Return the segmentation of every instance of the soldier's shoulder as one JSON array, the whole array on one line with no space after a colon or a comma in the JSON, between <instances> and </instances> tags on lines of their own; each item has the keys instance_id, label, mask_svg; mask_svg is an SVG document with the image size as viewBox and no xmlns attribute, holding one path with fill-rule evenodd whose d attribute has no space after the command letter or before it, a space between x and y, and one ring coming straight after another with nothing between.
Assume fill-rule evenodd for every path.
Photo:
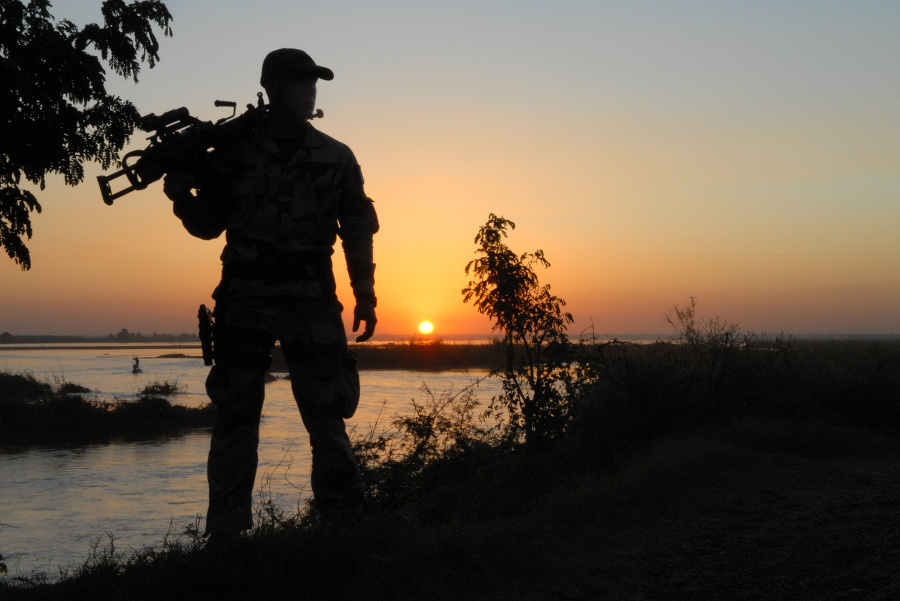
<instances>
[{"instance_id":1,"label":"soldier's shoulder","mask_svg":"<svg viewBox=\"0 0 900 601\"><path fill-rule=\"evenodd\" d=\"M231 145L229 149L233 157L239 160L254 157L263 150L274 152L278 149L271 140L259 129L254 129L245 136Z\"/></svg>"},{"instance_id":2,"label":"soldier's shoulder","mask_svg":"<svg viewBox=\"0 0 900 601\"><path fill-rule=\"evenodd\" d=\"M330 153L334 153L343 157L353 157L353 153L348 145L313 127L310 127L310 139L314 142L312 146L317 146L324 149Z\"/></svg>"}]
</instances>

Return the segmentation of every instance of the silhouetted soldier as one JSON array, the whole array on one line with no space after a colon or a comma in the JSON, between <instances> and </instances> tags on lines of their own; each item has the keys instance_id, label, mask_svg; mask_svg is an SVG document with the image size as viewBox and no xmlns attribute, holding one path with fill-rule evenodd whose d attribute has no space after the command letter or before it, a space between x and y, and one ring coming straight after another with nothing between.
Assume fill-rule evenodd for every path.
<instances>
[{"instance_id":1,"label":"silhouetted soldier","mask_svg":"<svg viewBox=\"0 0 900 601\"><path fill-rule=\"evenodd\" d=\"M215 362L206 381L207 393L218 409L208 461L209 501L206 532L210 534L233 533L252 528L251 498L256 474L260 416L264 398L264 378L271 361L270 352L276 340L280 340L290 374L293 393L312 445L312 487L316 506L328 520L357 520L362 506L362 483L343 421L354 414L359 398L359 380L355 362L349 355L332 268L333 245L340 236L355 300L353 332L366 323L358 342L370 338L376 325L372 239L379 226L372 201L364 194L362 172L350 148L313 128L308 121L314 115L317 79L333 80L333 71L317 65L304 51L282 48L269 54L263 62L261 81L270 101L264 122L252 135L221 152L215 164L225 166L222 176L206 182L184 173L166 176L164 191L173 201L174 211L191 235L210 240L226 232L221 282L212 295L215 300Z\"/></svg>"}]
</instances>

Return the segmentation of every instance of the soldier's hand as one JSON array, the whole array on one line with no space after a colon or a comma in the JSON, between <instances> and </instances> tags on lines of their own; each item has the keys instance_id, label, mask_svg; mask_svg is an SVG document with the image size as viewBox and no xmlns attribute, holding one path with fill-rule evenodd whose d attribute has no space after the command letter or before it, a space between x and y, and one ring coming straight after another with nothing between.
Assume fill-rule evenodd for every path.
<instances>
[{"instance_id":1,"label":"soldier's hand","mask_svg":"<svg viewBox=\"0 0 900 601\"><path fill-rule=\"evenodd\" d=\"M170 173L165 176L163 190L169 199L173 201L180 201L192 197L191 190L194 186L194 178L192 174L178 173Z\"/></svg>"},{"instance_id":2,"label":"soldier's hand","mask_svg":"<svg viewBox=\"0 0 900 601\"><path fill-rule=\"evenodd\" d=\"M352 331L357 332L361 322L365 322L365 327L363 333L356 338L356 342L363 342L371 338L374 333L377 321L374 304L366 301L361 301L356 304L354 310L354 319Z\"/></svg>"}]
</instances>

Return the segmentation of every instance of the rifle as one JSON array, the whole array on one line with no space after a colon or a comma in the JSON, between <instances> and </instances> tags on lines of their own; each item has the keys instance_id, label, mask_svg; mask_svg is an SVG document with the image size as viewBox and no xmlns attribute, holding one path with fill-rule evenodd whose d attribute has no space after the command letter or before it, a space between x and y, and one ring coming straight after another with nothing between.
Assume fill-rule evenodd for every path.
<instances>
[{"instance_id":1,"label":"rifle","mask_svg":"<svg viewBox=\"0 0 900 601\"><path fill-rule=\"evenodd\" d=\"M140 130L154 134L149 137L150 143L145 149L132 151L123 156L121 169L107 176L102 175L97 177L104 203L111 206L114 200L135 190L142 190L169 172L194 172L215 167L210 158L211 152L245 135L260 123L267 110L261 91L257 96L257 105L248 104L246 111L236 118L236 102L215 100L215 107L232 107L232 115L213 122L200 120L190 114L187 108L183 107L171 110L159 116L152 113L141 118ZM116 192L112 191L111 182L124 175L130 185ZM313 117L323 117L322 110L317 110Z\"/></svg>"}]
</instances>

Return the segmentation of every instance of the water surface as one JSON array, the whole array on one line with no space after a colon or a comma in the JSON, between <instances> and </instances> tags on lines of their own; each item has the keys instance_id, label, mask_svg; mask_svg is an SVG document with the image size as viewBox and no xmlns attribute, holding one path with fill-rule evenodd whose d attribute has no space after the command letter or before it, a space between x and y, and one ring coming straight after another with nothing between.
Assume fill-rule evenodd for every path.
<instances>
[{"instance_id":1,"label":"water surface","mask_svg":"<svg viewBox=\"0 0 900 601\"><path fill-rule=\"evenodd\" d=\"M209 431L195 431L189 434L151 442L130 442L63 448L34 448L0 455L0 551L12 575L42 572L54 578L59 567L83 563L98 544L101 550L113 540L117 549L125 551L159 545L168 533L179 535L206 510L205 465L209 442ZM203 385L208 369L199 358L160 358L163 354L180 353L199 356L197 349L37 349L0 351L0 372L27 373L52 383L67 381L91 388L99 398L132 398L150 382L176 382L186 390L171 400L190 407L207 403ZM289 381L280 380L267 384L261 432L256 499L271 498L277 507L291 513L309 497L309 444L292 396ZM412 398L423 403L428 396L421 389L424 383L436 395L456 393L486 371L425 373L394 370L361 372L362 398L359 410L347 426L361 435L388 426L392 416L410 413ZM488 380L478 386L478 396L485 404L499 390L499 383ZM131 373L132 355L140 356L141 374Z\"/></svg>"}]
</instances>

